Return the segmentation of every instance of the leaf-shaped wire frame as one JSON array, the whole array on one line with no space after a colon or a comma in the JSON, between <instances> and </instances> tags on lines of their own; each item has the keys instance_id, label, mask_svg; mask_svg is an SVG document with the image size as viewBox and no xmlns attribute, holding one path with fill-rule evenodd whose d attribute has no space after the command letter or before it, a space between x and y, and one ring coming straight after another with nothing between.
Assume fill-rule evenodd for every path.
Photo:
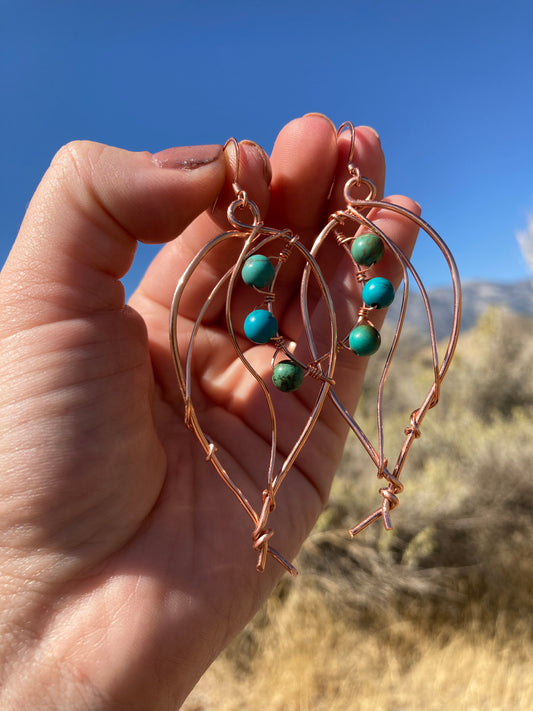
<instances>
[{"instance_id":1,"label":"leaf-shaped wire frame","mask_svg":"<svg viewBox=\"0 0 533 711\"><path fill-rule=\"evenodd\" d=\"M461 313L461 289L459 275L453 256L443 240L427 222L414 213L398 205L376 199L376 189L371 180L362 176L354 162L355 130L352 122L346 122L338 129L338 136L347 128L352 133L348 169L350 176L344 187L346 209L333 213L309 251L290 230L276 230L265 226L255 205L238 184L239 147L235 139L230 139L237 156L236 176L233 185L236 197L228 208L227 217L233 229L217 236L201 249L184 272L177 285L172 303L170 323L170 342L180 390L185 406L185 422L194 433L205 451L206 457L235 496L253 522L252 541L258 555L257 570L263 571L268 553L295 576L296 568L269 544L274 531L266 526L276 504L275 497L282 483L312 431L326 399L330 398L361 443L377 469L378 477L386 479L387 485L378 490L383 500L381 506L349 531L353 536L381 517L387 530L391 528L390 511L398 505L398 496L404 488L399 478L412 444L420 435L420 425L428 411L438 403L441 385L450 365L458 338ZM338 339L336 313L330 291L319 266L319 251L326 240L334 238L353 261L348 245L355 238L344 234L342 228L347 223L363 227L380 238L402 267L403 294L395 331L379 383L376 409L378 442L375 448L351 413L347 411L334 388L334 373L338 350L348 347L348 335ZM245 260L280 241L283 245L274 258L277 263L268 291L255 290L262 296L266 308L272 314L275 301L275 285L279 272L294 251L305 260L300 286L300 310L303 329L310 355L310 363L302 363L287 346L287 340L278 332L270 342L273 347L272 367L281 352L320 383L314 404L299 436L281 465L277 465L277 419L273 401L266 383L247 359L236 334L232 314L232 297ZM192 393L192 369L196 339L210 306L225 288L225 326L236 355L250 374L255 378L267 404L270 420L270 455L260 512L256 511L245 494L232 478L217 453L217 445L204 430L195 409ZM433 365L433 382L422 404L412 411L404 442L391 472L385 454L383 419L383 395L387 378L403 328L408 300L410 274L419 289L427 314ZM453 310L452 325L443 357L439 357L435 323L428 294L416 269L404 253L366 214L374 208L393 212L411 221L433 240L445 258L453 286ZM184 350L180 352L180 339L178 314L182 297L195 271L214 249L229 240L239 240L242 244L238 259L217 282L201 307ZM319 353L313 333L308 308L308 288L311 274L316 280L326 307L329 326L329 350ZM361 305L357 323L369 323L373 307ZM369 189L365 199L355 199L351 192L363 185ZM354 262L357 279L363 284L367 279L366 270ZM246 210L252 222L245 222L237 216Z\"/></svg>"},{"instance_id":2,"label":"leaf-shaped wire frame","mask_svg":"<svg viewBox=\"0 0 533 711\"><path fill-rule=\"evenodd\" d=\"M332 383L337 351L337 336L335 312L327 284L313 256L290 230L279 230L266 227L261 220L259 210L240 187L236 176L233 187L237 196L227 210L228 221L234 229L218 235L203 247L188 266L177 284L171 308L170 331L170 342L180 390L185 404L185 423L195 434L206 453L206 457L235 496L253 522L253 546L258 552L257 570L263 571L268 553L295 576L296 570L288 560L269 544L274 530L267 528L268 517L275 507L275 496L315 425ZM277 419L272 398L266 383L247 359L236 335L232 312L232 299L236 284L246 259L277 242L283 245L274 258L277 262L274 275L268 291L258 291L264 301L265 306L272 314L275 301L275 284L279 273L293 252L303 256L306 264L306 279L311 272L316 279L327 308L329 327L329 351L319 362L303 363L288 349L286 340L278 332L269 345L274 347L272 366L280 352L301 367L306 374L319 381L318 391L306 423L281 465L277 464ZM257 382L267 403L270 420L270 456L260 512L256 511L245 494L232 478L217 453L217 445L204 430L195 409L192 392L192 369L194 358L194 349L199 330L210 306L225 288L225 325L236 355ZM181 299L195 271L214 249L231 240L239 240L242 244L238 259L214 286L200 309L184 352L180 352L180 335L178 325L178 316ZM308 331L308 347L310 353L317 351L312 334ZM248 211L252 223L245 222L237 215ZM302 316L307 312L306 304L301 303L300 309ZM231 139L235 147L239 165L238 144Z\"/></svg>"},{"instance_id":3,"label":"leaf-shaped wire frame","mask_svg":"<svg viewBox=\"0 0 533 711\"><path fill-rule=\"evenodd\" d=\"M362 176L354 161L355 143L355 128L351 122L344 122L338 130L338 137L346 129L350 131L351 141L348 168L350 176L344 187L345 209L332 215L311 249L311 253L316 259L322 245L332 235L353 261L348 244L354 241L354 236L345 236L341 228L347 222L364 227L366 231L377 235L396 258L402 268L403 292L399 314L390 349L383 368L378 388L376 413L378 442L375 448L354 418L346 409L333 387L329 391L329 396L361 443L376 467L378 478L383 478L389 483L378 491L382 498L382 505L349 531L353 537L381 517L386 530L392 529L390 513L399 503L398 496L404 489L400 476L413 441L421 436L420 425L427 412L438 403L441 385L450 365L456 346L460 329L462 295L459 274L453 255L439 234L423 219L408 209L390 202L376 200L376 188L372 181ZM421 295L427 316L431 347L433 371L433 381L423 402L411 413L409 425L404 429L405 439L391 472L385 454L383 419L383 397L385 385L404 325L409 292L409 274L414 279ZM453 309L452 324L443 357L439 357L436 329L429 296L417 271L407 256L379 227L366 216L370 209L377 209L398 214L411 221L434 241L444 257L450 274L453 291ZM363 305L360 309L357 324L368 322L373 307ZM357 281L365 283L370 266L365 269L355 263ZM355 199L352 194L353 190L362 186L368 187L368 195L363 199ZM306 305L307 272L302 281L302 303ZM347 336L339 340L340 347L348 348ZM303 320L310 332L309 318L307 313ZM314 349L313 356L316 361L320 361L320 356Z\"/></svg>"}]
</instances>

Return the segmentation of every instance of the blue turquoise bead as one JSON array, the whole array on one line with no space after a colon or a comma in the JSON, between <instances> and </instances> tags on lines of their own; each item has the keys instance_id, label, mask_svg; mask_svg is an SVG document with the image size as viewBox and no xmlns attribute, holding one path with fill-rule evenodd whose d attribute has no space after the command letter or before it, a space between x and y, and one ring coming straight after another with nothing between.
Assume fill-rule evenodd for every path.
<instances>
[{"instance_id":1,"label":"blue turquoise bead","mask_svg":"<svg viewBox=\"0 0 533 711\"><path fill-rule=\"evenodd\" d=\"M363 266L370 266L378 262L382 259L384 252L384 245L380 237L373 233L366 233L358 236L353 242L351 248L351 253L356 263Z\"/></svg>"},{"instance_id":2,"label":"blue turquoise bead","mask_svg":"<svg viewBox=\"0 0 533 711\"><path fill-rule=\"evenodd\" d=\"M390 281L382 277L376 277L365 283L362 292L362 297L364 302L367 306L374 307L378 309L385 308L389 306L393 302L395 294L394 287Z\"/></svg>"},{"instance_id":3,"label":"blue turquoise bead","mask_svg":"<svg viewBox=\"0 0 533 711\"><path fill-rule=\"evenodd\" d=\"M251 312L246 318L244 324L244 332L248 339L257 344L263 344L267 342L276 335L278 327L277 320L270 311L263 309L259 309Z\"/></svg>"},{"instance_id":4,"label":"blue turquoise bead","mask_svg":"<svg viewBox=\"0 0 533 711\"><path fill-rule=\"evenodd\" d=\"M284 392L291 392L299 388L303 381L305 373L304 369L297 363L289 359L281 361L275 365L272 376L272 380L275 387Z\"/></svg>"},{"instance_id":5,"label":"blue turquoise bead","mask_svg":"<svg viewBox=\"0 0 533 711\"><path fill-rule=\"evenodd\" d=\"M350 349L360 356L368 356L374 354L379 348L381 344L381 337L379 331L369 324L360 324L353 329L349 335L349 345Z\"/></svg>"},{"instance_id":6,"label":"blue turquoise bead","mask_svg":"<svg viewBox=\"0 0 533 711\"><path fill-rule=\"evenodd\" d=\"M241 272L242 279L247 285L261 289L265 288L274 281L275 269L269 258L261 254L254 254L246 259L243 265Z\"/></svg>"}]
</instances>

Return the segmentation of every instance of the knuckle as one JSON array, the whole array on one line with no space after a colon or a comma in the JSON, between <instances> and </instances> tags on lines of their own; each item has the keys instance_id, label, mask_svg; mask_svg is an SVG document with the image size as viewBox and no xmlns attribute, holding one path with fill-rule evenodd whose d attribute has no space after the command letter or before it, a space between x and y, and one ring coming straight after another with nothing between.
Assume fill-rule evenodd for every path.
<instances>
[{"instance_id":1,"label":"knuckle","mask_svg":"<svg viewBox=\"0 0 533 711\"><path fill-rule=\"evenodd\" d=\"M63 146L58 150L53 159L50 168L53 174L60 178L69 181L78 179L85 183L90 180L95 166L98 162L104 147L100 144L84 140L76 140L68 143Z\"/></svg>"}]
</instances>

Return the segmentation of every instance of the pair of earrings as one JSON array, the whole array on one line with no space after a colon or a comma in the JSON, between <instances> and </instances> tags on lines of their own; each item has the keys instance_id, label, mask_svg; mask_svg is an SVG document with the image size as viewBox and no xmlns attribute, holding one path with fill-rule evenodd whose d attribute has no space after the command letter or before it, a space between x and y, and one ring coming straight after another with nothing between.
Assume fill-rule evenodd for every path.
<instances>
[{"instance_id":1,"label":"pair of earrings","mask_svg":"<svg viewBox=\"0 0 533 711\"><path fill-rule=\"evenodd\" d=\"M379 491L383 502L369 517L349 530L353 536L381 517L386 529L391 529L390 511L398 505L398 494L404 489L399 477L413 441L420 436L420 425L427 411L437 404L442 381L449 367L458 338L461 310L461 292L459 276L452 254L438 233L419 216L398 205L376 199L376 189L371 180L362 176L355 163L355 128L349 121L339 126L338 137L345 129L350 131L349 177L344 187L345 208L332 214L309 250L292 231L269 228L263 223L258 207L251 201L238 183L239 149L237 141L229 139L236 152L237 166L233 187L236 197L227 209L227 217L232 229L219 235L206 244L193 259L178 282L172 303L170 325L170 342L180 390L185 406L185 422L196 436L211 463L251 519L253 547L258 553L257 570L263 571L269 554L294 575L297 570L270 543L274 531L267 526L281 485L309 437L327 399L331 401L357 437L386 484ZM213 304L223 309L227 334L236 355L263 395L269 417L270 451L261 506L257 511L218 457L216 445L203 428L193 401L192 386L196 342ZM410 277L415 281L426 309L433 362L433 382L423 402L412 412L401 450L391 471L384 450L383 423L383 396L386 379L398 344L406 314ZM384 365L377 396L377 446L373 445L351 413L346 410L335 388L334 376L338 353L345 348L358 357L373 355L380 347L382 337L372 320L373 313L389 306L395 298L395 289L389 280L368 273L387 251L393 254L401 268L403 287L398 319L389 352ZM444 256L451 278L454 295L452 325L443 356L439 356L435 325L428 294L416 269L404 253L367 215L374 208L398 214L411 221L433 240ZM281 462L278 451L279 417L269 385L247 356L240 332L250 344L273 348L270 377L274 389L289 394L299 389L306 378L313 378L317 385L307 419L286 457ZM337 315L330 288L319 264L321 247L333 239L352 262L355 277L361 285L361 304L346 332L338 332ZM234 248L238 247L235 260L206 296L190 331L184 336L179 333L178 318L181 301L197 269L216 254L217 249ZM281 332L276 315L276 287L290 259L295 263L299 281L299 311L303 335L297 345ZM234 315L234 291L242 282L250 288L250 295L257 297L248 314ZM316 334L310 317L310 290L322 303L321 332ZM362 185L369 193L363 199L353 196Z\"/></svg>"}]
</instances>

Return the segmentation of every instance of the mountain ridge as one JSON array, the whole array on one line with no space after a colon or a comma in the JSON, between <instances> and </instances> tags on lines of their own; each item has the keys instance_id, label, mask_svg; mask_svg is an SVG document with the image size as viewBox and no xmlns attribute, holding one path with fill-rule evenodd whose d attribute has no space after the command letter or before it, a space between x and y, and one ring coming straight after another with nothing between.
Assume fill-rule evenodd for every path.
<instances>
[{"instance_id":1,"label":"mountain ridge","mask_svg":"<svg viewBox=\"0 0 533 711\"><path fill-rule=\"evenodd\" d=\"M475 326L480 316L491 306L499 306L519 315L533 316L533 279L512 282L472 281L462 283L462 309L461 330L465 331ZM451 329L453 309L453 288L449 286L427 290L434 318L438 338L444 338ZM422 297L415 287L410 290L405 321L405 325L420 331L427 330L427 317ZM389 324L398 317L400 308L402 291L400 289L394 303L389 309Z\"/></svg>"}]
</instances>

